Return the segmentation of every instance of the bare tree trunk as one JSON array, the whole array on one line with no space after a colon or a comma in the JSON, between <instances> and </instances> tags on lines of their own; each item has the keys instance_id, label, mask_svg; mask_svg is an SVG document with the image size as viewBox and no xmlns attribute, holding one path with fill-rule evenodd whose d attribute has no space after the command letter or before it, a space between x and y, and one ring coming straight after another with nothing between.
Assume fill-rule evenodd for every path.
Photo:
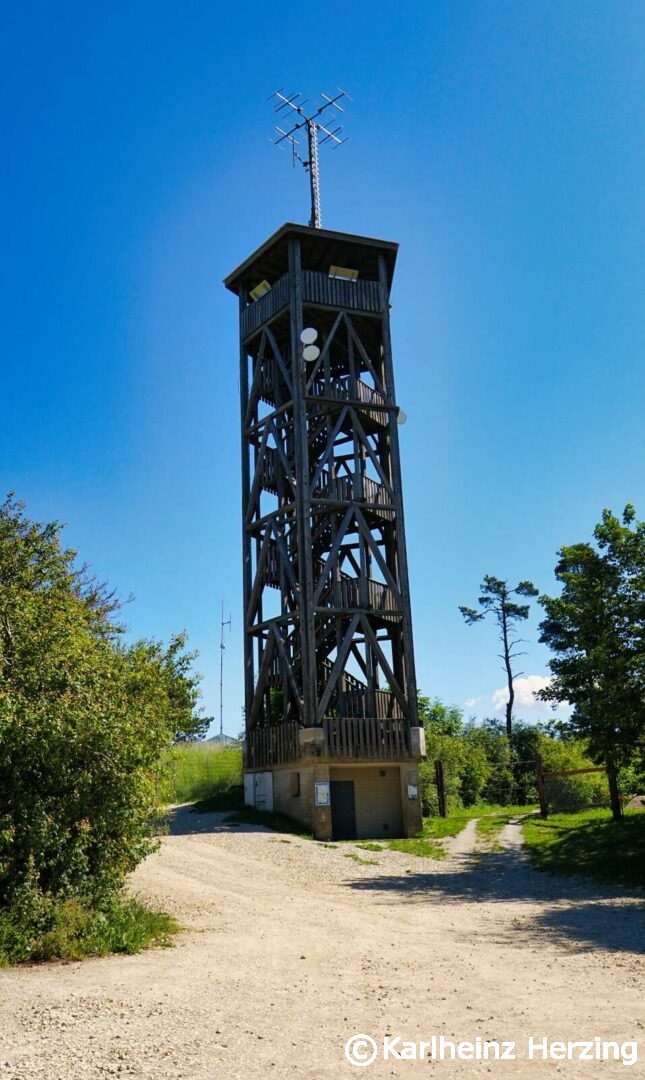
<instances>
[{"instance_id":1,"label":"bare tree trunk","mask_svg":"<svg viewBox=\"0 0 645 1080\"><path fill-rule=\"evenodd\" d=\"M621 821L623 814L622 806L618 784L617 771L613 759L608 758L607 763L607 773L611 808L614 821Z\"/></svg>"},{"instance_id":2,"label":"bare tree trunk","mask_svg":"<svg viewBox=\"0 0 645 1080\"><path fill-rule=\"evenodd\" d=\"M508 638L508 628L505 605L502 601L502 622L503 658L507 676L508 694L509 694L505 709L506 713L506 731L509 741L512 736L512 719L514 700L514 696L513 676L510 659L510 650Z\"/></svg>"}]
</instances>

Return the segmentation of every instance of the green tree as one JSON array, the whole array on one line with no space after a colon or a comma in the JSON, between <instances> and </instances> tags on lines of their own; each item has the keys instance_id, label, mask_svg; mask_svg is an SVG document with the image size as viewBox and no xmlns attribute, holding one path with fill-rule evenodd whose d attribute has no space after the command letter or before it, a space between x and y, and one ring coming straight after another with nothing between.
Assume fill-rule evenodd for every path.
<instances>
[{"instance_id":1,"label":"green tree","mask_svg":"<svg viewBox=\"0 0 645 1080\"><path fill-rule=\"evenodd\" d=\"M420 724L425 727L426 731L449 736L459 735L463 728L463 711L455 705L446 705L437 697L432 699L419 693L418 698L418 716Z\"/></svg>"},{"instance_id":2,"label":"green tree","mask_svg":"<svg viewBox=\"0 0 645 1080\"><path fill-rule=\"evenodd\" d=\"M436 813L438 809L435 786L435 760L441 760L444 768L444 777L449 807L464 805L469 806L479 801L492 771L483 742L477 735L478 729L469 724L464 726L463 711L455 705L446 705L437 697L432 699L419 695L419 718L425 728L427 760L420 765L420 772L423 808L425 813Z\"/></svg>"},{"instance_id":3,"label":"green tree","mask_svg":"<svg viewBox=\"0 0 645 1080\"><path fill-rule=\"evenodd\" d=\"M637 522L634 506L627 504L621 520L606 508L594 532L595 544L584 542L561 548L555 573L563 588L559 597L542 596L539 601L545 612L540 639L556 654L549 664L554 679L540 695L546 701L569 702L573 707L571 725L578 736L588 740L589 751L595 761L617 768L643 756L645 741L645 522Z\"/></svg>"},{"instance_id":4,"label":"green tree","mask_svg":"<svg viewBox=\"0 0 645 1080\"><path fill-rule=\"evenodd\" d=\"M517 719L513 726L513 735L510 741L512 752L512 768L514 780L514 788L512 802L522 805L537 801L535 754L544 731L544 725L538 723L528 724Z\"/></svg>"},{"instance_id":5,"label":"green tree","mask_svg":"<svg viewBox=\"0 0 645 1080\"><path fill-rule=\"evenodd\" d=\"M168 717L175 742L184 742L203 738L214 718L205 715L196 708L200 695L199 686L200 676L194 672L192 666L197 657L197 652L186 652L187 635L184 631L173 636L167 646L155 641L144 640L137 643L133 648L139 651L141 658L154 666L165 685L168 703Z\"/></svg>"},{"instance_id":6,"label":"green tree","mask_svg":"<svg viewBox=\"0 0 645 1080\"><path fill-rule=\"evenodd\" d=\"M507 737L511 739L513 727L514 680L520 673L513 673L512 660L523 654L514 651L522 639L513 636L515 624L527 619L529 614L529 604L517 604L513 597L517 596L527 598L537 596L539 592L530 581L523 581L511 589L507 582L487 574L481 585L481 593L477 600L481 610L460 606L459 609L467 624L471 625L484 619L488 615L492 615L497 623L503 652L500 656L507 676L508 698L505 708Z\"/></svg>"},{"instance_id":7,"label":"green tree","mask_svg":"<svg viewBox=\"0 0 645 1080\"><path fill-rule=\"evenodd\" d=\"M607 795L607 776L603 773L576 773L572 775L547 778L546 785L548 801L554 812L574 812L595 806L606 805ZM586 742L581 739L564 741L550 738L544 734L538 734L538 748L547 771L565 772L569 770L581 770L593 765L589 756Z\"/></svg>"},{"instance_id":8,"label":"green tree","mask_svg":"<svg viewBox=\"0 0 645 1080\"><path fill-rule=\"evenodd\" d=\"M63 548L59 523L39 524L26 519L23 506L10 496L0 507L0 905L46 917L48 903L72 897L93 906L117 894L126 876L151 849L150 824L157 811L157 785L160 757L175 735L190 723L198 688L180 634L166 648L154 642L124 643L124 628L114 619L119 603L77 565L74 551Z\"/></svg>"},{"instance_id":9,"label":"green tree","mask_svg":"<svg viewBox=\"0 0 645 1080\"><path fill-rule=\"evenodd\" d=\"M511 745L503 725L499 720L486 718L479 724L469 723L466 732L466 738L473 751L476 749L486 762L486 771L482 775L482 782L478 797L484 802L505 805L513 801L514 787L514 778L512 768L513 755Z\"/></svg>"}]
</instances>

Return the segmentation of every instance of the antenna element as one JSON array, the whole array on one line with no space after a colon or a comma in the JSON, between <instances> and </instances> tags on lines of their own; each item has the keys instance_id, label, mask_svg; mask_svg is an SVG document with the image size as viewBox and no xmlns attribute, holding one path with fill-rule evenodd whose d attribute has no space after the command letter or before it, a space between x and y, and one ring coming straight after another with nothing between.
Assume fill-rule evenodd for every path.
<instances>
[{"instance_id":1,"label":"antenna element","mask_svg":"<svg viewBox=\"0 0 645 1080\"><path fill-rule=\"evenodd\" d=\"M309 174L311 195L311 210L310 227L321 228L322 219L321 214L320 179L318 155L319 146L330 141L337 147L348 139L338 137L343 129L341 124L334 128L335 120L329 120L328 110L344 111L343 106L338 103L344 98L350 100L346 92L339 89L335 96L331 97L321 92L323 103L314 111L305 111L304 107L308 99L301 99L300 93L285 95L282 89L274 92L268 100L277 99L274 112L291 117L292 123L281 127L276 124L275 129L279 137L273 140L275 145L290 144L292 153L292 163L299 161ZM302 157L298 149L299 145L298 132L304 133L305 128L307 137L307 158Z\"/></svg>"}]
</instances>

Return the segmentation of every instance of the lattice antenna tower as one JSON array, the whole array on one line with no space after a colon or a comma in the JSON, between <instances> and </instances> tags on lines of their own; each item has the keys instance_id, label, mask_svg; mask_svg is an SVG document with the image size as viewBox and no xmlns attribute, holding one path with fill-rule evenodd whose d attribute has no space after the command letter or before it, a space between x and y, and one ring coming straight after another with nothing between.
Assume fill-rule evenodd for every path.
<instances>
[{"instance_id":1,"label":"lattice antenna tower","mask_svg":"<svg viewBox=\"0 0 645 1080\"><path fill-rule=\"evenodd\" d=\"M336 126L335 111L344 112L341 100L348 97L345 91L339 89L336 95L331 97L321 92L323 103L314 111L304 111L308 99L301 99L301 93L285 94L283 88L274 92L268 100L277 99L275 112L284 116L290 115L293 123L284 127L274 125L279 138L274 139L274 145L290 145L293 165L298 160L309 174L311 197L311 210L310 227L321 228L322 224L321 211L320 177L318 151L320 146L330 142L333 149L348 140L339 136L343 129L342 125ZM299 149L300 144L299 133L307 137L307 157L303 157Z\"/></svg>"}]
</instances>

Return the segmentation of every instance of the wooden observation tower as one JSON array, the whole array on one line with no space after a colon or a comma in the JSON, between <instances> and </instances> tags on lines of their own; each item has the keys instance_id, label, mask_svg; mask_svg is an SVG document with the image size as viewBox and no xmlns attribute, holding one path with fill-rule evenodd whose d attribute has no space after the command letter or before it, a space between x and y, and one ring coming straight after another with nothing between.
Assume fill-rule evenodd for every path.
<instances>
[{"instance_id":1,"label":"wooden observation tower","mask_svg":"<svg viewBox=\"0 0 645 1080\"><path fill-rule=\"evenodd\" d=\"M320 228L320 197L312 180L312 225L285 224L226 279L225 285L239 297L242 446L244 632L246 724L245 796L248 803L279 809L310 826L318 838L415 835L421 825L417 762L425 751L418 721L398 436L399 409L395 397L388 304L398 245L394 243ZM317 122L314 143L328 129ZM311 118L305 120L311 149Z\"/></svg>"}]
</instances>

